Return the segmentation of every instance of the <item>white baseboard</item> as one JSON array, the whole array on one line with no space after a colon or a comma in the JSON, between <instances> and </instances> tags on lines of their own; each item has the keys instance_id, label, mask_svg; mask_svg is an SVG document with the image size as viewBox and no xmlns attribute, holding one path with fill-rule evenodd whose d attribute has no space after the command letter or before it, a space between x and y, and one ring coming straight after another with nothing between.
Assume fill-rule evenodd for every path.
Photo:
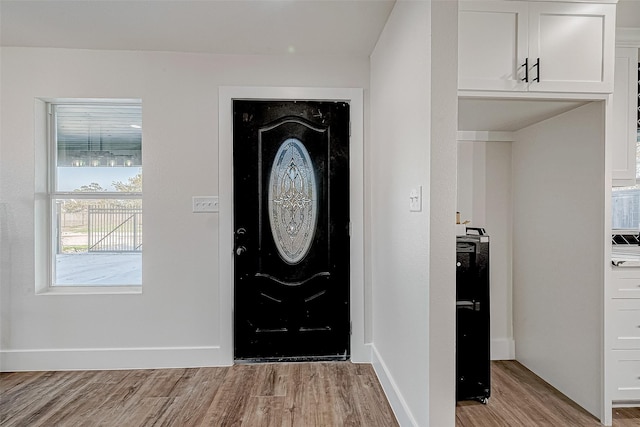
<instances>
[{"instance_id":1,"label":"white baseboard","mask_svg":"<svg viewBox=\"0 0 640 427\"><path fill-rule=\"evenodd\" d=\"M213 346L209 347L179 347L145 348L112 348L90 349L48 349L26 350L0 350L0 372L66 370L105 370L204 367L225 366L220 355L220 347Z\"/></svg>"},{"instance_id":2,"label":"white baseboard","mask_svg":"<svg viewBox=\"0 0 640 427\"><path fill-rule=\"evenodd\" d=\"M374 345L371 345L372 351L372 364L386 396L395 415L398 422L401 427L418 427L417 423L408 407L407 403L398 389L394 380Z\"/></svg>"},{"instance_id":3,"label":"white baseboard","mask_svg":"<svg viewBox=\"0 0 640 427\"><path fill-rule=\"evenodd\" d=\"M612 403L612 407L615 408L620 408L639 407L640 405L640 401L636 400L632 400L634 401L613 401Z\"/></svg>"},{"instance_id":4,"label":"white baseboard","mask_svg":"<svg viewBox=\"0 0 640 427\"><path fill-rule=\"evenodd\" d=\"M515 341L512 339L505 339L492 339L490 345L491 360L515 360Z\"/></svg>"}]
</instances>

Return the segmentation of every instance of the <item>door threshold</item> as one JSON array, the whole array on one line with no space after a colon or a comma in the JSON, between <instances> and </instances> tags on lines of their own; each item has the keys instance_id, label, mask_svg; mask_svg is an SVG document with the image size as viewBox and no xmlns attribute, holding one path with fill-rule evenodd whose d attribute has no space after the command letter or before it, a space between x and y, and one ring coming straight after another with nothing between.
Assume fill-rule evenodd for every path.
<instances>
[{"instance_id":1,"label":"door threshold","mask_svg":"<svg viewBox=\"0 0 640 427\"><path fill-rule=\"evenodd\" d=\"M351 356L347 355L333 355L331 356L304 356L282 357L261 357L257 358L235 359L233 364L249 364L272 363L286 363L309 362L326 362L349 361Z\"/></svg>"}]
</instances>

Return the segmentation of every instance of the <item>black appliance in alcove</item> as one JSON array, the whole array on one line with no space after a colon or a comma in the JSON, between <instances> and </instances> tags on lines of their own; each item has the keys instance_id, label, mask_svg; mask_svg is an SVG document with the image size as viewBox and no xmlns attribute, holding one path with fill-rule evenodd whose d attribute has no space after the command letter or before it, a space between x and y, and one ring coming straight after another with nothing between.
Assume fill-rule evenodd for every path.
<instances>
[{"instance_id":1,"label":"black appliance in alcove","mask_svg":"<svg viewBox=\"0 0 640 427\"><path fill-rule=\"evenodd\" d=\"M476 231L477 235L458 236L456 244L457 257L456 290L456 397L457 401L468 400L477 400L486 404L490 395L490 316L489 312L490 304L489 279L489 238L482 229L473 229L469 228L467 232Z\"/></svg>"}]
</instances>

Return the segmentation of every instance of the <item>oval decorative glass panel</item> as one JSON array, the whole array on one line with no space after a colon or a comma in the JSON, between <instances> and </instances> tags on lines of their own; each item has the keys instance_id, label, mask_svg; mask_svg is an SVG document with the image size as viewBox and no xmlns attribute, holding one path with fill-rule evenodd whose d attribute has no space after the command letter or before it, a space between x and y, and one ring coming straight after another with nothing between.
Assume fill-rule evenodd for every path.
<instances>
[{"instance_id":1,"label":"oval decorative glass panel","mask_svg":"<svg viewBox=\"0 0 640 427\"><path fill-rule=\"evenodd\" d=\"M311 245L316 228L317 214L317 190L314 169L308 152L302 142L295 138L291 138L284 141L277 151L272 167L269 181L268 200L269 218L273 237L279 253L286 263L293 264L299 263L307 254Z\"/></svg>"}]
</instances>

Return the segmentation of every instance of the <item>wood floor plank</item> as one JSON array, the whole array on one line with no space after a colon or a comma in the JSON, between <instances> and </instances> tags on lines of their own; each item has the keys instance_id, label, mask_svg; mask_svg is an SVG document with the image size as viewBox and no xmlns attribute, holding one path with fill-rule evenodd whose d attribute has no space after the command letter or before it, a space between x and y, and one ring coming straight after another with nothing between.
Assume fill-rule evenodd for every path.
<instances>
[{"instance_id":1,"label":"wood floor plank","mask_svg":"<svg viewBox=\"0 0 640 427\"><path fill-rule=\"evenodd\" d=\"M77 417L81 418L90 415L94 408L100 406L101 402L100 396L104 389L104 384L88 381L84 387L69 391L70 394L67 399L60 402L57 407L53 408L39 420L33 423L32 427L43 426L64 426L69 419L73 419Z\"/></svg>"},{"instance_id":2,"label":"wood floor plank","mask_svg":"<svg viewBox=\"0 0 640 427\"><path fill-rule=\"evenodd\" d=\"M143 397L145 398L136 399L135 404L128 406L126 410L117 417L111 420L104 420L103 425L106 421L110 426L151 426L155 424L156 420L164 414L175 398L163 397Z\"/></svg>"},{"instance_id":3,"label":"wood floor plank","mask_svg":"<svg viewBox=\"0 0 640 427\"><path fill-rule=\"evenodd\" d=\"M284 396L286 392L287 365L271 363L255 365L256 369L256 381L251 391L251 396Z\"/></svg>"},{"instance_id":4,"label":"wood floor plank","mask_svg":"<svg viewBox=\"0 0 640 427\"><path fill-rule=\"evenodd\" d=\"M333 419L333 412L326 397L327 393L324 378L324 365L321 363L310 364L306 370L308 374L304 380L303 386L302 415L303 413L302 424L295 425L314 426L336 425Z\"/></svg>"},{"instance_id":5,"label":"wood floor plank","mask_svg":"<svg viewBox=\"0 0 640 427\"><path fill-rule=\"evenodd\" d=\"M303 391L306 379L301 364L292 364L288 366L288 375L286 376L285 389L285 397L283 411L282 427L293 427L291 426L301 425L303 418L302 408L303 396Z\"/></svg>"},{"instance_id":6,"label":"wood floor plank","mask_svg":"<svg viewBox=\"0 0 640 427\"><path fill-rule=\"evenodd\" d=\"M40 371L36 372L26 372L4 373L0 378L0 400L10 393L14 393L21 388L28 387L34 382L39 380L42 376L51 375L51 372Z\"/></svg>"},{"instance_id":7,"label":"wood floor plank","mask_svg":"<svg viewBox=\"0 0 640 427\"><path fill-rule=\"evenodd\" d=\"M121 382L107 387L105 383L105 391L94 398L98 399L102 398L102 403L90 410L86 415L86 419L90 420L92 426L107 426L121 414L126 412L126 409L138 391L149 377L153 371L147 370L137 370L133 371L124 371L126 375Z\"/></svg>"},{"instance_id":8,"label":"wood floor plank","mask_svg":"<svg viewBox=\"0 0 640 427\"><path fill-rule=\"evenodd\" d=\"M249 400L241 425L244 427L253 427L257 426L264 427L281 427L284 410L284 396L252 396Z\"/></svg>"},{"instance_id":9,"label":"wood floor plank","mask_svg":"<svg viewBox=\"0 0 640 427\"><path fill-rule=\"evenodd\" d=\"M6 418L2 422L3 426L21 425L30 426L35 426L43 419L54 413L75 397L73 391L76 386L81 387L86 384L82 374L78 374L70 372L54 372L49 378L50 381L39 383L33 387L23 391L14 396L7 403L7 411L1 411L3 415L7 414Z\"/></svg>"},{"instance_id":10,"label":"wood floor plank","mask_svg":"<svg viewBox=\"0 0 640 427\"><path fill-rule=\"evenodd\" d=\"M158 426L167 427L171 426L192 427L200 425L206 412L210 407L217 392L221 386L225 378L229 368L199 368L189 377L189 381L183 383L181 388L177 389L175 398L173 403L154 425Z\"/></svg>"},{"instance_id":11,"label":"wood floor plank","mask_svg":"<svg viewBox=\"0 0 640 427\"><path fill-rule=\"evenodd\" d=\"M613 414L614 422L614 427L636 427L640 426L640 408L614 408Z\"/></svg>"},{"instance_id":12,"label":"wood floor plank","mask_svg":"<svg viewBox=\"0 0 640 427\"><path fill-rule=\"evenodd\" d=\"M175 400L175 398L171 396L176 387L187 371L184 369L166 369L164 370L158 370L146 371L138 388L123 403L122 414L113 421L116 425L126 425L126 422L130 422L134 425L149 425L151 421L155 422L157 419L161 418Z\"/></svg>"},{"instance_id":13,"label":"wood floor plank","mask_svg":"<svg viewBox=\"0 0 640 427\"><path fill-rule=\"evenodd\" d=\"M256 380L257 370L254 365L233 365L227 372L222 386L218 389L212 402L206 412L200 425L203 426L222 425L231 427L236 426L238 427L242 425L244 414L250 398L249 391Z\"/></svg>"},{"instance_id":14,"label":"wood floor plank","mask_svg":"<svg viewBox=\"0 0 640 427\"><path fill-rule=\"evenodd\" d=\"M354 385L355 392L359 393L361 397L354 400L360 409L360 413L363 420L363 425L370 425L396 427L398 424L393 414L393 412L378 380L372 366L368 364L356 364L357 373L356 378L357 382Z\"/></svg>"},{"instance_id":15,"label":"wood floor plank","mask_svg":"<svg viewBox=\"0 0 640 427\"><path fill-rule=\"evenodd\" d=\"M47 388L43 384L48 382L55 374L54 372L39 372L37 373L31 372L19 373L3 373L0 377L0 407L4 409L0 413L0 425L6 425L14 419L18 415L22 414L26 406L29 405L29 398L39 389Z\"/></svg>"},{"instance_id":16,"label":"wood floor plank","mask_svg":"<svg viewBox=\"0 0 640 427\"><path fill-rule=\"evenodd\" d=\"M152 373L147 380L144 387L138 392L150 397L171 397L180 392L180 388L184 387L184 383L189 381L191 372L186 369L167 369L165 370L157 370Z\"/></svg>"},{"instance_id":17,"label":"wood floor plank","mask_svg":"<svg viewBox=\"0 0 640 427\"><path fill-rule=\"evenodd\" d=\"M338 416L343 425L348 426L356 426L365 418L361 406L355 403L367 397L365 393L360 393L365 390L360 390L355 365L334 363L331 367L333 390L329 391L334 398L334 406Z\"/></svg>"}]
</instances>

